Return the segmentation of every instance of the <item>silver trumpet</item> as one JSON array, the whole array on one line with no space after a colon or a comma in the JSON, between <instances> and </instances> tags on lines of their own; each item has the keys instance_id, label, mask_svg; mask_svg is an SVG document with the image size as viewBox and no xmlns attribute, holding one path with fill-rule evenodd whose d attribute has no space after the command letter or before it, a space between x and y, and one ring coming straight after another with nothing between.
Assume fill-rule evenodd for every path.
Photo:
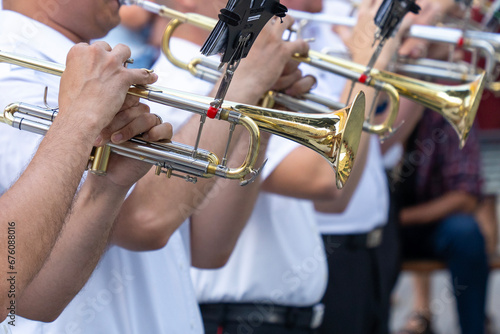
<instances>
[{"instance_id":1,"label":"silver trumpet","mask_svg":"<svg viewBox=\"0 0 500 334\"><path fill-rule=\"evenodd\" d=\"M96 149L90 159L90 171L99 174L105 173L110 152L114 152L128 157L148 162L156 167L156 174L166 173L168 177L174 175L172 171L179 171L188 174L183 178L194 183L196 177L209 177L216 176L232 179L239 179L242 185L247 184L258 175L259 170L254 168L259 153L260 131L266 131L290 139L315 151L327 160L336 173L336 184L339 189L343 187L352 170L361 135L365 104L364 95L361 91L350 106L327 114L315 115L275 110L226 101L214 116L215 119L229 122L232 130L237 125L242 125L248 130L250 138L246 159L238 168L227 168L227 150L222 159L207 151L177 143L152 143L136 138L119 145L110 144ZM155 86L131 86L127 93L153 102L207 116L212 98ZM52 122L57 114L56 110L41 108L20 103L9 105L0 116L0 122L19 129L43 134L48 130L47 122ZM0 51L0 61L59 76L64 72L65 67L59 64L10 53Z\"/></svg>"}]
</instances>

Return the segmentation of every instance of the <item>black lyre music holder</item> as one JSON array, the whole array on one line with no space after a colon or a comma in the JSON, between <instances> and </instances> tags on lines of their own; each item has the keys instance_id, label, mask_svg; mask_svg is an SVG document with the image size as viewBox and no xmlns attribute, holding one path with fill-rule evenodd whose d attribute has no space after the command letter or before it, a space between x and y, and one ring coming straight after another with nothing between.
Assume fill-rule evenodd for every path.
<instances>
[{"instance_id":1,"label":"black lyre music holder","mask_svg":"<svg viewBox=\"0 0 500 334\"><path fill-rule=\"evenodd\" d=\"M219 20L201 49L201 53L206 56L218 54L222 54L220 67L227 63L226 68L214 100L211 102L206 114L201 116L199 129L193 152L195 158L206 117L219 119L222 105L235 71L239 64L241 59L247 56L255 40L268 21L274 16L276 16L282 19L286 14L287 8L280 4L279 0L229 0L225 8L221 9L219 16ZM229 143L232 136L235 125L231 124L229 138L221 165L226 166ZM252 179L258 175L259 171L254 169ZM249 183L249 179L241 184Z\"/></svg>"},{"instance_id":2,"label":"black lyre music holder","mask_svg":"<svg viewBox=\"0 0 500 334\"><path fill-rule=\"evenodd\" d=\"M392 36L402 20L407 13L411 12L418 15L421 7L417 5L414 0L384 0L377 12L374 20L375 24L378 28L376 38L383 44L386 40Z\"/></svg>"},{"instance_id":3,"label":"black lyre music holder","mask_svg":"<svg viewBox=\"0 0 500 334\"><path fill-rule=\"evenodd\" d=\"M218 22L202 48L200 52L206 56L221 53L221 63L228 63L232 61L237 61L247 56L249 51L255 40L266 23L274 16L282 18L286 15L287 9L284 5L280 4L278 0L229 0L225 8L221 9Z\"/></svg>"},{"instance_id":4,"label":"black lyre music holder","mask_svg":"<svg viewBox=\"0 0 500 334\"><path fill-rule=\"evenodd\" d=\"M216 112L221 106L226 94L235 71L238 66L241 59L247 56L250 49L260 32L268 21L274 16L282 18L286 15L287 8L279 3L279 0L229 0L226 6L219 15L219 20L215 27L201 49L201 53L206 56L222 53L220 68L225 64L227 64L222 80L215 98L207 115L212 118L216 116Z\"/></svg>"}]
</instances>

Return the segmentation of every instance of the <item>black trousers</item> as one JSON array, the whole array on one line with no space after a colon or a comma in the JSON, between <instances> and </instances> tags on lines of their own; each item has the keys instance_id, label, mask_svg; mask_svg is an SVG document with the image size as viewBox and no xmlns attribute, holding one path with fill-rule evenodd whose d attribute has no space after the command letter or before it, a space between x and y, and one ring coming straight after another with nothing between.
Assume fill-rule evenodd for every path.
<instances>
[{"instance_id":1,"label":"black trousers","mask_svg":"<svg viewBox=\"0 0 500 334\"><path fill-rule=\"evenodd\" d=\"M327 289L322 301L325 306L325 315L322 324L319 329L319 334L389 334L390 296L400 269L398 234L397 225L391 217L383 230L383 239L381 245L375 248L357 247L346 247L335 242L333 238L327 235L323 236L327 257L329 273L329 279Z\"/></svg>"}]
</instances>

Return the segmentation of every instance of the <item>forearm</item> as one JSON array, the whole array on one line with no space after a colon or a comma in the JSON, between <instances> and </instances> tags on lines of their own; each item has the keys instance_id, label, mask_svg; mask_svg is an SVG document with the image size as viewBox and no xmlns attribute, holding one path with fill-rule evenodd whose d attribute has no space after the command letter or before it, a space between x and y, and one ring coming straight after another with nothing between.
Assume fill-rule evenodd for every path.
<instances>
[{"instance_id":1,"label":"forearm","mask_svg":"<svg viewBox=\"0 0 500 334\"><path fill-rule=\"evenodd\" d=\"M425 224L437 221L455 213L471 213L475 208L477 204L477 197L461 191L452 191L434 200L425 203L410 207L401 210L400 215L400 222L407 225L414 224Z\"/></svg>"},{"instance_id":2,"label":"forearm","mask_svg":"<svg viewBox=\"0 0 500 334\"><path fill-rule=\"evenodd\" d=\"M114 220L127 191L125 188L113 186L100 177L89 175L78 195L68 217L64 228L49 257L37 276L26 289L24 293L19 300L18 314L30 319L42 321L53 321L85 284L93 271L106 247ZM50 299L50 303L45 302Z\"/></svg>"},{"instance_id":3,"label":"forearm","mask_svg":"<svg viewBox=\"0 0 500 334\"><path fill-rule=\"evenodd\" d=\"M227 262L241 232L252 213L261 188L260 176L252 183L242 187L237 180L218 179L210 193L206 196L205 200L192 215L190 220L191 234L191 254L193 266L203 268L217 268L222 266ZM232 164L242 163L248 149L247 141L241 140L235 150L231 160ZM256 168L261 167L264 161L267 142L267 135L263 135L260 153Z\"/></svg>"},{"instance_id":4,"label":"forearm","mask_svg":"<svg viewBox=\"0 0 500 334\"><path fill-rule=\"evenodd\" d=\"M65 120L56 120L42 142L31 163L19 179L0 199L0 209L1 221L7 231L7 223L15 224L15 254L9 254L18 259L11 271L16 272L16 299L21 295L26 287L42 266L53 246L62 226L82 175L87 163L95 133L87 129L75 129L71 127L63 128ZM1 240L2 248L7 253L7 235ZM2 289L7 280L1 279ZM63 129L72 129L71 134Z\"/></svg>"}]
</instances>

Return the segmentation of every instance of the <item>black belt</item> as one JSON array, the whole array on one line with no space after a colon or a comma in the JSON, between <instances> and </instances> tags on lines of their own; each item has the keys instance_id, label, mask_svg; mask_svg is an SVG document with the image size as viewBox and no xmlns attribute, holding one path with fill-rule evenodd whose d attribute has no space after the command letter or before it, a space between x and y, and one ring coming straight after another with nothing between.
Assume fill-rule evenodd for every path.
<instances>
[{"instance_id":1,"label":"black belt","mask_svg":"<svg viewBox=\"0 0 500 334\"><path fill-rule=\"evenodd\" d=\"M356 250L357 249L365 249L376 248L381 244L382 240L382 236L383 228L377 228L367 233L356 234L336 235L324 234L323 239L326 247Z\"/></svg>"},{"instance_id":2,"label":"black belt","mask_svg":"<svg viewBox=\"0 0 500 334\"><path fill-rule=\"evenodd\" d=\"M219 324L223 324L229 322L254 321L258 319L262 323L285 326L287 328L309 328L314 329L319 327L323 321L324 307L322 304L317 304L311 307L291 307L272 304L244 303L218 303L214 304L200 304L201 313L204 321L210 321Z\"/></svg>"}]
</instances>

